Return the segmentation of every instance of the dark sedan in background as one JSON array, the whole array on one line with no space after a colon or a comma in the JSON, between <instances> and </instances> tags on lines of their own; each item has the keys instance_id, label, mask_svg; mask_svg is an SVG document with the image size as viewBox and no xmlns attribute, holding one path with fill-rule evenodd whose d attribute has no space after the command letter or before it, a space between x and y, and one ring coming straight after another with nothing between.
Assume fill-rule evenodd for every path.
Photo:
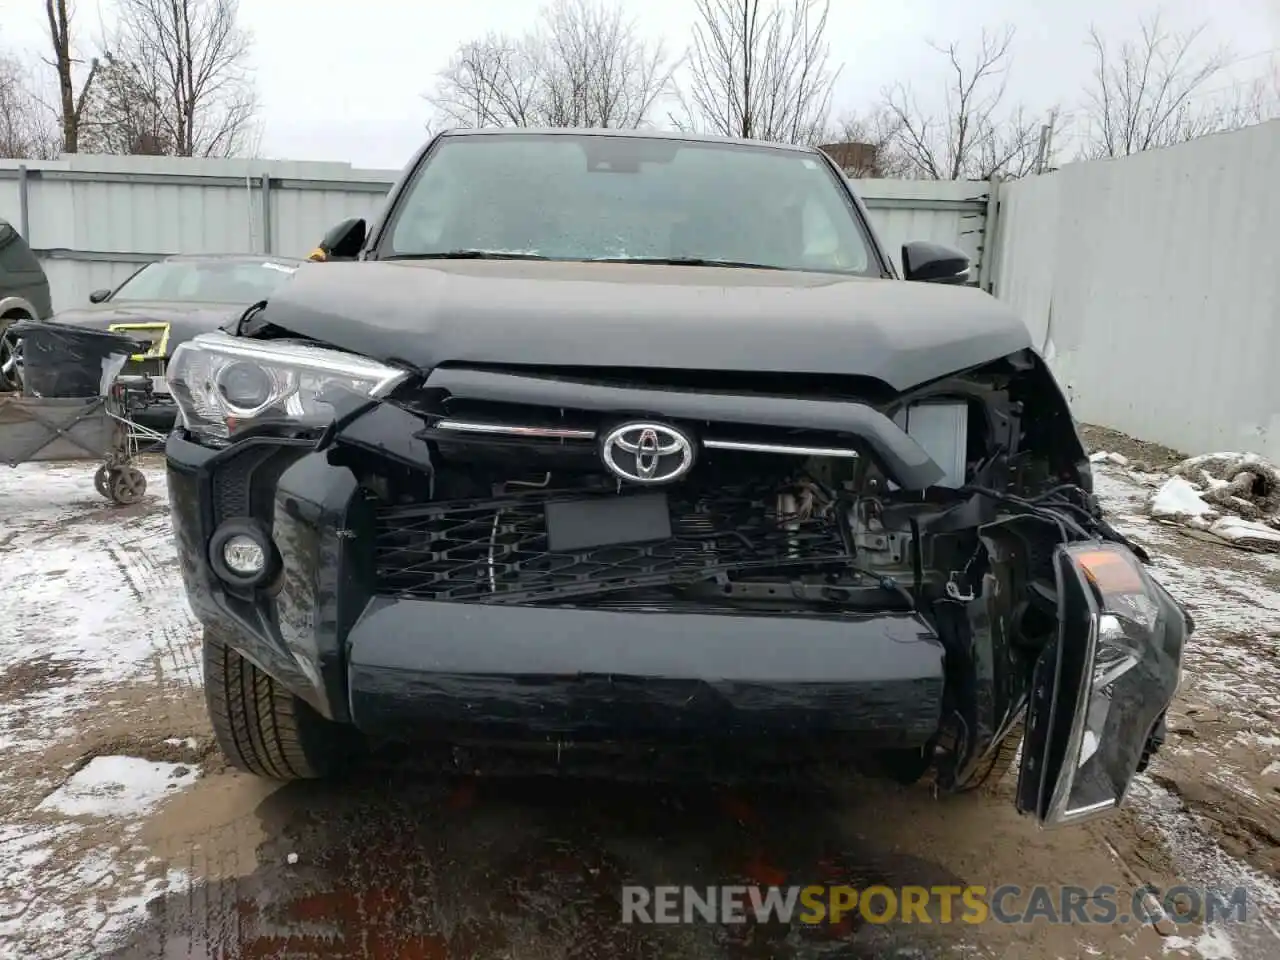
<instances>
[{"instance_id":1,"label":"dark sedan in background","mask_svg":"<svg viewBox=\"0 0 1280 960\"><path fill-rule=\"evenodd\" d=\"M54 319L59 322L121 332L147 345L146 351L131 358L123 373L152 377L154 393L144 410L135 411L135 417L151 426L171 426L175 412L164 378L165 364L177 346L198 334L217 330L229 320L239 317L247 308L266 299L284 282L290 279L302 260L259 254L175 255L144 265L115 289L96 290L90 296L90 305L59 312Z\"/></svg>"}]
</instances>

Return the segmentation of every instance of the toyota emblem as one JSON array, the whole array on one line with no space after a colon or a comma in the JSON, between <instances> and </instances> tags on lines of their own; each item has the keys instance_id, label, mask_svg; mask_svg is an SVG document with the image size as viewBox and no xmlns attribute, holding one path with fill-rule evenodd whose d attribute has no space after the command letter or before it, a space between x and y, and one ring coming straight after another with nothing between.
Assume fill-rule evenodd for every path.
<instances>
[{"instance_id":1,"label":"toyota emblem","mask_svg":"<svg viewBox=\"0 0 1280 960\"><path fill-rule=\"evenodd\" d=\"M601 456L608 469L621 479L640 484L659 484L673 482L688 473L694 463L694 444L688 436L672 426L648 422L629 422L616 427L604 437L601 448Z\"/></svg>"}]
</instances>

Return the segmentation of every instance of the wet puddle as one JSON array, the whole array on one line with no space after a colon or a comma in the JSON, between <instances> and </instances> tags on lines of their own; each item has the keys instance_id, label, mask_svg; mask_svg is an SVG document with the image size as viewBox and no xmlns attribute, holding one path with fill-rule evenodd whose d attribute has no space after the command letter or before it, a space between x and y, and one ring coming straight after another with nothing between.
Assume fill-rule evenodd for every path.
<instances>
[{"instance_id":1,"label":"wet puddle","mask_svg":"<svg viewBox=\"0 0 1280 960\"><path fill-rule=\"evenodd\" d=\"M740 788L637 785L596 780L429 777L400 765L369 772L345 786L305 783L286 785L262 801L253 812L264 840L256 849L257 867L247 876L203 882L151 902L146 921L126 946L108 955L115 960L267 960L382 960L450 960L474 957L568 958L885 957L887 927L820 924L630 924L622 923L623 887L816 884L961 884L962 879L918 857L879 852L841 826L835 801L818 789L782 787Z\"/></svg>"}]
</instances>

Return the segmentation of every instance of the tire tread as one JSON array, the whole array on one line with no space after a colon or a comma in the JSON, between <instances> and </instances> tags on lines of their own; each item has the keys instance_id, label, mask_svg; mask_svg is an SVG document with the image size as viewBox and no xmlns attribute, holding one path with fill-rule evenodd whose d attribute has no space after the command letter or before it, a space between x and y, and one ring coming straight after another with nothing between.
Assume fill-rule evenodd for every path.
<instances>
[{"instance_id":1,"label":"tire tread","mask_svg":"<svg viewBox=\"0 0 1280 960\"><path fill-rule=\"evenodd\" d=\"M215 632L206 628L203 643L206 701L212 727L221 750L232 765L261 777L283 780L319 778L331 774L348 755L355 730L326 719L237 652Z\"/></svg>"}]
</instances>

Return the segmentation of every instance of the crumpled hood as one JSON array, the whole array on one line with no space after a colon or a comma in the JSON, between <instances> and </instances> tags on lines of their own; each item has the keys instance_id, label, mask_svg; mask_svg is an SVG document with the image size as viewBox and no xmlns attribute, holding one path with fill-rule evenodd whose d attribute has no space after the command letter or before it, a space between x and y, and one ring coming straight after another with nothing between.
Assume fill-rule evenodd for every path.
<instances>
[{"instance_id":1,"label":"crumpled hood","mask_svg":"<svg viewBox=\"0 0 1280 960\"><path fill-rule=\"evenodd\" d=\"M306 264L270 299L262 319L293 333L386 362L405 363L424 371L446 363L656 368L825 374L873 377L900 391L1032 346L1027 329L1011 308L974 288L796 272L709 267L503 260L453 261L334 262Z\"/></svg>"},{"instance_id":2,"label":"crumpled hood","mask_svg":"<svg viewBox=\"0 0 1280 960\"><path fill-rule=\"evenodd\" d=\"M51 319L56 322L103 330L114 324L130 324L164 322L170 323L168 350L198 334L215 331L229 320L239 316L247 309L247 305L210 303L191 303L167 301L124 301L116 303L109 302L61 311Z\"/></svg>"}]
</instances>

